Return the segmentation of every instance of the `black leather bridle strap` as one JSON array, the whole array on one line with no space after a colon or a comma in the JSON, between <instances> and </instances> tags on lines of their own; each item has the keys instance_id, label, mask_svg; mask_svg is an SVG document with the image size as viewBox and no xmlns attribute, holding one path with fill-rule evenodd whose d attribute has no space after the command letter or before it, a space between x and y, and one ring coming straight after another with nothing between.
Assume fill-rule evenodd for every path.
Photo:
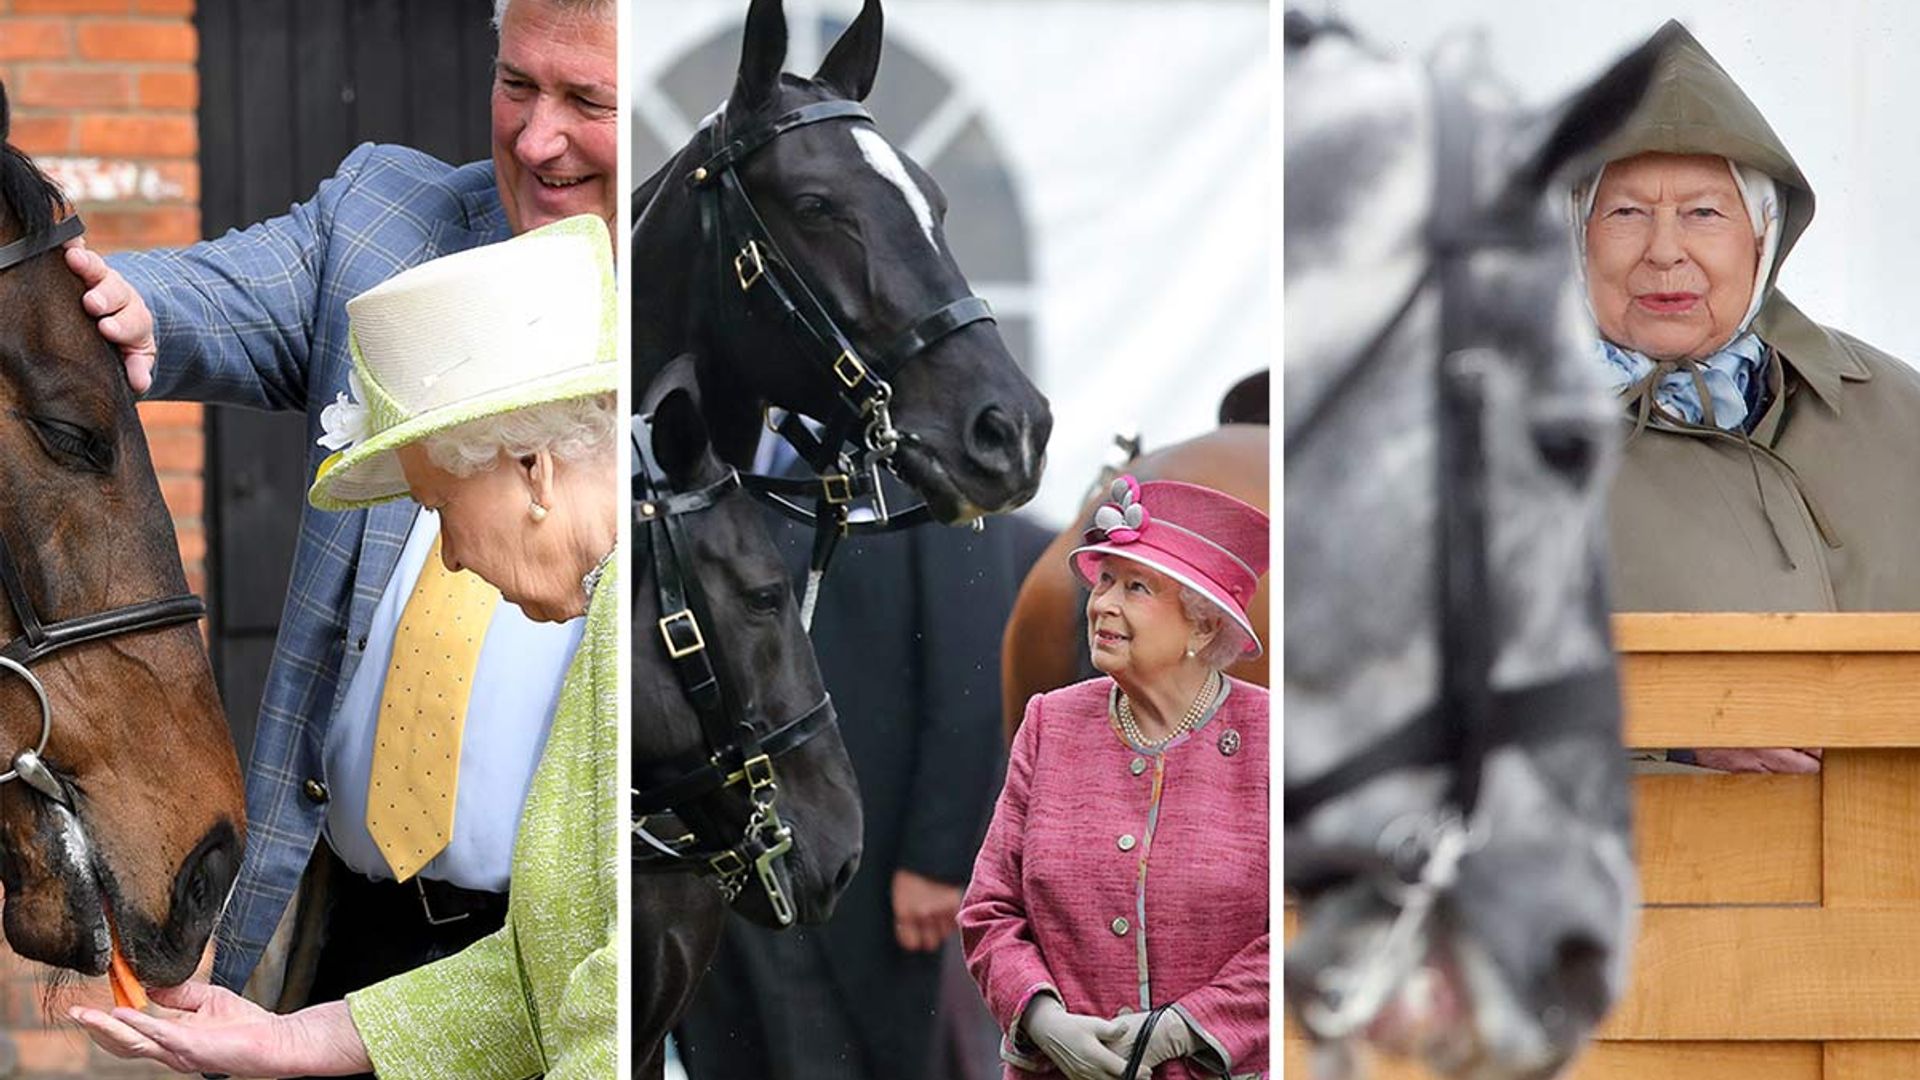
<instances>
[{"instance_id":1,"label":"black leather bridle strap","mask_svg":"<svg viewBox=\"0 0 1920 1080\"><path fill-rule=\"evenodd\" d=\"M872 116L860 102L849 100L833 100L814 103L799 107L766 124L728 141L696 167L689 176L689 183L696 187L710 184L721 174L731 170L767 144L790 131L826 120L847 119L872 123Z\"/></svg>"},{"instance_id":2,"label":"black leather bridle strap","mask_svg":"<svg viewBox=\"0 0 1920 1080\"><path fill-rule=\"evenodd\" d=\"M649 775L673 775L673 779L643 788L632 800L632 813L636 816L665 813L726 787L737 775L737 767L717 763L712 757L692 753L647 769ZM836 714L829 695L799 717L760 737L759 752L776 759L802 746L835 722Z\"/></svg>"},{"instance_id":3,"label":"black leather bridle strap","mask_svg":"<svg viewBox=\"0 0 1920 1080\"><path fill-rule=\"evenodd\" d=\"M1489 746L1539 744L1555 738L1584 735L1612 739L1618 731L1619 703L1616 676L1610 667L1601 667L1525 688L1492 692L1486 735ZM1329 770L1305 782L1285 785L1282 799L1284 824L1289 828L1307 819L1323 805L1378 778L1401 769L1452 764L1455 743L1437 702Z\"/></svg>"},{"instance_id":4,"label":"black leather bridle strap","mask_svg":"<svg viewBox=\"0 0 1920 1080\"><path fill-rule=\"evenodd\" d=\"M1490 511L1483 420L1487 406L1482 372L1467 351L1480 336L1474 324L1470 256L1502 240L1498 233L1486 233L1473 188L1475 126L1464 90L1448 80L1431 80L1437 114L1434 235L1431 242L1437 260L1440 288L1440 350L1435 389L1438 416L1437 482L1440 524L1437 594L1440 604L1441 706L1454 740L1450 800L1469 821L1476 808L1485 756L1494 744L1495 700L1491 683L1495 621L1488 556Z\"/></svg>"},{"instance_id":5,"label":"black leather bridle strap","mask_svg":"<svg viewBox=\"0 0 1920 1080\"><path fill-rule=\"evenodd\" d=\"M48 229L26 235L4 245L0 245L0 272L59 246L84 234L85 226L79 214L72 214Z\"/></svg>"},{"instance_id":6,"label":"black leather bridle strap","mask_svg":"<svg viewBox=\"0 0 1920 1080\"><path fill-rule=\"evenodd\" d=\"M0 537L0 581L20 628L20 634L0 650L0 656L25 666L68 647L113 636L193 622L206 616L205 604L196 596L182 595L138 603L50 623L43 622L27 590L9 544Z\"/></svg>"},{"instance_id":7,"label":"black leather bridle strap","mask_svg":"<svg viewBox=\"0 0 1920 1080\"><path fill-rule=\"evenodd\" d=\"M918 321L900 335L882 351L876 363L882 377L890 376L908 359L930 348L941 340L963 328L978 322L997 322L988 303L978 296L967 296L953 301Z\"/></svg>"}]
</instances>

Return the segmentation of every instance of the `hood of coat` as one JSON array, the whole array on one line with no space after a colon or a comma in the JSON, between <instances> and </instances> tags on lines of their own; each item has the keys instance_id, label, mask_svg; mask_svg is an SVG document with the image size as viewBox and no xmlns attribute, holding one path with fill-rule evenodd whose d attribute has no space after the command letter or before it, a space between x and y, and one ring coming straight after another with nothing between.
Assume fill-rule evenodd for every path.
<instances>
[{"instance_id":1,"label":"hood of coat","mask_svg":"<svg viewBox=\"0 0 1920 1080\"><path fill-rule=\"evenodd\" d=\"M1840 380L1866 380L1870 373L1845 340L1804 316L1775 286L1782 265L1815 213L1815 195L1803 172L1763 115L1727 72L1683 25L1670 19L1648 42L1659 49L1654 76L1643 98L1625 123L1602 144L1595 160L1611 162L1650 152L1718 155L1767 174L1777 183L1783 207L1782 234L1766 286L1769 291L1753 324L1760 337L1781 352L1823 400L1837 408Z\"/></svg>"}]
</instances>

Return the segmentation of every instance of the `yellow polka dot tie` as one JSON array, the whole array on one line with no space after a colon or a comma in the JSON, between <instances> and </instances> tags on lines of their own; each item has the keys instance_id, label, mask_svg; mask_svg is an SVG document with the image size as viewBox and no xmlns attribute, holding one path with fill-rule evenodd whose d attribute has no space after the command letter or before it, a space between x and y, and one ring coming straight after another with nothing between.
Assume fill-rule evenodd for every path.
<instances>
[{"instance_id":1,"label":"yellow polka dot tie","mask_svg":"<svg viewBox=\"0 0 1920 1080\"><path fill-rule=\"evenodd\" d=\"M476 663L499 592L474 574L446 570L437 538L398 624L375 731L366 826L399 882L408 880L447 845L451 837L463 726Z\"/></svg>"}]
</instances>

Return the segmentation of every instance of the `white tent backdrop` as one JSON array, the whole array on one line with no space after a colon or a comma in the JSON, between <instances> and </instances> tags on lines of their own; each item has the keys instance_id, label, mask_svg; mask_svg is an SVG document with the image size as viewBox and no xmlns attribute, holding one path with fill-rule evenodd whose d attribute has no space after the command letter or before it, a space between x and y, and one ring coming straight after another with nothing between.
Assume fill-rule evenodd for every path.
<instances>
[{"instance_id":1,"label":"white tent backdrop","mask_svg":"<svg viewBox=\"0 0 1920 1080\"><path fill-rule=\"evenodd\" d=\"M1045 482L1031 509L1052 525L1068 522L1118 430L1139 430L1150 449L1209 430L1221 395L1239 378L1268 365L1269 155L1268 7L1256 0L888 0L886 36L938 67L954 87L942 110L978 111L1005 157L1026 225L1032 281L1013 288L980 283L998 310L1028 314L1033 321L1028 370L1052 404L1056 421ZM633 19L634 116L670 130L688 117L668 115L656 80L689 49L743 20L746 0L638 0ZM826 44L812 39L810 13L854 14L857 2L788 0L789 24L797 30L787 67L808 73ZM635 161L640 176L659 162ZM956 213L949 231L968 228Z\"/></svg>"},{"instance_id":2,"label":"white tent backdrop","mask_svg":"<svg viewBox=\"0 0 1920 1080\"><path fill-rule=\"evenodd\" d=\"M1780 285L1813 319L1838 326L1915 364L1920 362L1920 223L1920 138L1915 138L1920 83L1920 6L1901 0L1832 0L1818 4L1732 0L1608 0L1604 3L1521 3L1514 0L1340 0L1307 10L1338 14L1376 43L1401 55L1424 56L1449 33L1482 33L1493 66L1527 103L1549 103L1598 72L1672 16L1685 24L1755 102L1807 175L1818 197L1815 219L1785 264Z\"/></svg>"}]
</instances>

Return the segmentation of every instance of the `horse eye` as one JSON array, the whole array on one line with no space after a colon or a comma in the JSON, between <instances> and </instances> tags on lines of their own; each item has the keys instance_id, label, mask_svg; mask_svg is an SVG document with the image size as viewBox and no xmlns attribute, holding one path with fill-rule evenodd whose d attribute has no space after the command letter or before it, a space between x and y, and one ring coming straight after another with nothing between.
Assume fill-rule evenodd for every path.
<instances>
[{"instance_id":1,"label":"horse eye","mask_svg":"<svg viewBox=\"0 0 1920 1080\"><path fill-rule=\"evenodd\" d=\"M752 589L746 593L745 604L750 613L760 616L769 616L779 613L786 590L779 584Z\"/></svg>"},{"instance_id":2,"label":"horse eye","mask_svg":"<svg viewBox=\"0 0 1920 1080\"><path fill-rule=\"evenodd\" d=\"M60 463L80 469L104 474L113 471L114 449L110 442L86 427L44 416L17 414L27 421L48 454Z\"/></svg>"},{"instance_id":3,"label":"horse eye","mask_svg":"<svg viewBox=\"0 0 1920 1080\"><path fill-rule=\"evenodd\" d=\"M824 197L811 194L802 194L793 201L793 209L796 216L808 220L821 220L831 216L832 204Z\"/></svg>"}]
</instances>

